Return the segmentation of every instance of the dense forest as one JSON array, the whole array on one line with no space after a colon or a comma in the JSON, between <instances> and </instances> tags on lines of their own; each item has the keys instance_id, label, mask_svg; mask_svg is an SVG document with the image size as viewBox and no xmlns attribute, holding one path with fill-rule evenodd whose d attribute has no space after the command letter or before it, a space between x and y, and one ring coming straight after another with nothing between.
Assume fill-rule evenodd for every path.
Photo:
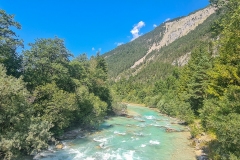
<instances>
[{"instance_id":1,"label":"dense forest","mask_svg":"<svg viewBox=\"0 0 240 160\"><path fill-rule=\"evenodd\" d=\"M153 52L147 56L156 55L152 61L146 61L138 68L128 70L134 62L144 56L152 43L159 41L163 37L157 36L166 30L163 26L158 27L153 31L135 40L112 51L101 56L100 53L88 59L86 53L74 57L66 47L63 40L56 37L47 39L38 39L29 45L29 49L18 52L19 48L23 48L23 40L17 36L13 29L21 29L21 25L14 20L14 16L0 9L0 159L15 159L22 155L33 155L48 147L48 145L57 143L57 137L72 127L77 126L92 128L97 126L103 121L105 116L124 107L119 101L128 102L143 103L150 107L156 108L162 113L182 119L190 126L192 137L196 137L204 132L211 136L212 140L205 144L210 158L215 160L222 159L236 160L240 158L240 56L240 0L210 0L211 5L217 7L217 13L212 15L202 24L185 36L180 38L169 45ZM185 66L180 66L171 62L189 52L190 58ZM114 79L120 74L125 75L120 79ZM146 42L151 36L151 41Z\"/></svg>"},{"instance_id":2,"label":"dense forest","mask_svg":"<svg viewBox=\"0 0 240 160\"><path fill-rule=\"evenodd\" d=\"M113 109L112 107L113 99L107 80L107 74L108 70L104 58L98 53L95 57L87 58L86 53L74 58L65 46L64 41L56 37L49 39L38 39L33 43L29 44L30 48L19 54L16 49L23 46L23 42L12 29L15 28L20 29L20 24L14 21L14 16L7 14L4 10L0 10L0 159L13 159L21 155L33 154L47 148L50 142L55 143L57 142L54 137L61 135L67 129L76 125L90 127L96 127L101 123L105 115L112 113Z\"/></svg>"},{"instance_id":3,"label":"dense forest","mask_svg":"<svg viewBox=\"0 0 240 160\"><path fill-rule=\"evenodd\" d=\"M121 97L123 101L140 103L144 103L148 106L157 108L163 113L185 120L191 128L191 133L194 138L203 132L212 136L212 140L207 144L209 157L213 159L240 159L240 94L240 45L240 2L237 0L212 0L211 4L218 8L217 13L208 18L203 24L199 25L197 29L168 46L160 49L158 58L154 61L146 62L141 70L136 75L132 74L127 77L120 80L112 85L116 93ZM178 54L183 52L187 53L191 50L191 57L187 65L182 67L171 64L172 61L178 57Z\"/></svg>"}]
</instances>

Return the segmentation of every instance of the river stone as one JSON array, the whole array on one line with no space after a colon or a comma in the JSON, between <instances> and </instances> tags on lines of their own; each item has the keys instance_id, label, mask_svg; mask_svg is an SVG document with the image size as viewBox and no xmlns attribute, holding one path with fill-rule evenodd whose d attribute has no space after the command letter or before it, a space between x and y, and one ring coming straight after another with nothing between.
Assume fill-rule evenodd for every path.
<instances>
[{"instance_id":1,"label":"river stone","mask_svg":"<svg viewBox=\"0 0 240 160\"><path fill-rule=\"evenodd\" d=\"M61 149L65 146L61 143L60 143L56 145L57 150L58 149Z\"/></svg>"},{"instance_id":2,"label":"river stone","mask_svg":"<svg viewBox=\"0 0 240 160\"><path fill-rule=\"evenodd\" d=\"M177 130L170 128L166 128L166 132L179 132Z\"/></svg>"}]
</instances>

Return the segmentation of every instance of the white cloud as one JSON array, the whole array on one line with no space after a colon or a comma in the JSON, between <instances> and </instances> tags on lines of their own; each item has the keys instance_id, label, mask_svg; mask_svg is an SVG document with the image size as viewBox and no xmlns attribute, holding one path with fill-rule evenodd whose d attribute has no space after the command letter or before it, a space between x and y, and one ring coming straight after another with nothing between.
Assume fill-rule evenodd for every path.
<instances>
[{"instance_id":1,"label":"white cloud","mask_svg":"<svg viewBox=\"0 0 240 160\"><path fill-rule=\"evenodd\" d=\"M94 49L96 48L92 47L92 51L96 50Z\"/></svg>"},{"instance_id":2,"label":"white cloud","mask_svg":"<svg viewBox=\"0 0 240 160\"><path fill-rule=\"evenodd\" d=\"M121 44L125 44L122 42L115 42L114 44L118 46L123 45Z\"/></svg>"},{"instance_id":3,"label":"white cloud","mask_svg":"<svg viewBox=\"0 0 240 160\"><path fill-rule=\"evenodd\" d=\"M133 37L132 37L131 41L132 41L139 37L141 34L139 34L140 30L144 25L145 27L145 23L142 21L141 21L136 25L135 25L131 31L129 32L131 32Z\"/></svg>"},{"instance_id":4,"label":"white cloud","mask_svg":"<svg viewBox=\"0 0 240 160\"><path fill-rule=\"evenodd\" d=\"M168 18L163 22L166 22L172 19Z\"/></svg>"},{"instance_id":5,"label":"white cloud","mask_svg":"<svg viewBox=\"0 0 240 160\"><path fill-rule=\"evenodd\" d=\"M155 24L153 24L153 27L156 28L158 26Z\"/></svg>"}]
</instances>

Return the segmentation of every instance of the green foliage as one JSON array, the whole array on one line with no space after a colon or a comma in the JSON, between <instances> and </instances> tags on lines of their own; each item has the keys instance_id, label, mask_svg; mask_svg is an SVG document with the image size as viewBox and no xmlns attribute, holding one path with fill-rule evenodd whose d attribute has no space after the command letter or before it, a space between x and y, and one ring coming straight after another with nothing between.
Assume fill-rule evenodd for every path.
<instances>
[{"instance_id":1,"label":"green foliage","mask_svg":"<svg viewBox=\"0 0 240 160\"><path fill-rule=\"evenodd\" d=\"M30 154L36 151L47 148L48 144L47 143L51 138L52 134L48 131L52 126L51 122L41 120L37 117L32 117L33 110L29 101L29 94L24 85L22 79L17 79L13 77L6 75L6 71L2 65L0 65L0 85L0 102L0 158L11 159L18 156L23 153L27 153Z\"/></svg>"},{"instance_id":2,"label":"green foliage","mask_svg":"<svg viewBox=\"0 0 240 160\"><path fill-rule=\"evenodd\" d=\"M197 137L198 136L204 131L200 123L200 120L196 120L190 125L189 125L192 138L193 137Z\"/></svg>"},{"instance_id":3,"label":"green foliage","mask_svg":"<svg viewBox=\"0 0 240 160\"><path fill-rule=\"evenodd\" d=\"M70 77L71 77L76 80L81 82L81 83L85 82L85 81L87 77L87 72L86 68L87 69L84 65L84 63L80 62L75 59L69 63L69 71Z\"/></svg>"},{"instance_id":4,"label":"green foliage","mask_svg":"<svg viewBox=\"0 0 240 160\"><path fill-rule=\"evenodd\" d=\"M184 120L188 123L192 123L194 118L194 113L192 109L191 108L190 103L182 100L180 98L176 92L176 90L170 90L170 91L166 93L162 96L160 101L158 102L157 107L161 112L169 115L172 116L178 117Z\"/></svg>"},{"instance_id":5,"label":"green foliage","mask_svg":"<svg viewBox=\"0 0 240 160\"><path fill-rule=\"evenodd\" d=\"M9 28L14 27L20 28L19 24L13 20L13 16L6 14L4 10L0 10L0 159L8 159L19 158L20 155L31 154L35 154L48 147L48 142L54 140L53 136L59 136L67 129L75 125L83 125L89 127L97 127L103 120L106 114L112 112L112 97L108 82L108 68L105 59L99 55L88 60L85 53L70 61L71 54L64 45L64 41L58 38L48 39L38 39L33 43L30 44L30 49L23 52L23 62L16 52L16 48L22 44L20 40L17 39L15 33ZM18 79L8 75L19 77L21 72L22 76Z\"/></svg>"},{"instance_id":6,"label":"green foliage","mask_svg":"<svg viewBox=\"0 0 240 160\"><path fill-rule=\"evenodd\" d=\"M212 70L208 71L208 76L210 77L210 81L207 92L209 97L205 100L203 109L201 111L201 115L203 124L207 129L215 132L217 139L214 146L215 150L211 152L212 157L218 157L215 159L236 159L240 157L239 146L240 145L239 140L240 139L239 134L240 127L239 124L240 112L239 108L240 96L240 66L239 68L240 60L239 53L240 35L240 31L239 24L240 20L239 16L240 12L240 2L236 0L230 0L226 3L223 1L218 0L213 3L224 5L222 9L225 13L222 18L222 21L216 26L222 26L220 34L220 39L218 43L219 47L219 56L214 61Z\"/></svg>"},{"instance_id":7,"label":"green foliage","mask_svg":"<svg viewBox=\"0 0 240 160\"><path fill-rule=\"evenodd\" d=\"M184 100L190 103L191 107L191 109L196 113L194 114L198 114L198 110L203 107L203 101L205 97L206 99L206 92L208 81L208 76L206 72L209 69L211 69L211 56L207 51L205 46L201 46L201 47L197 49L191 54L191 58L187 66L183 68L179 81L178 88L179 86L179 93L184 93Z\"/></svg>"},{"instance_id":8,"label":"green foliage","mask_svg":"<svg viewBox=\"0 0 240 160\"><path fill-rule=\"evenodd\" d=\"M57 134L61 133L64 129L68 127L73 119L72 113L77 110L77 104L76 106L75 96L73 93L69 93L60 89L54 83L52 84L47 84L43 86L39 86L35 89L33 94L34 98L34 101L32 105L34 109L34 115L40 117L43 121L47 121L51 122L54 126L51 130L53 133Z\"/></svg>"},{"instance_id":9,"label":"green foliage","mask_svg":"<svg viewBox=\"0 0 240 160\"><path fill-rule=\"evenodd\" d=\"M101 56L93 57L88 61L84 54L76 58L71 61L67 58L72 55L69 53L61 39L56 38L54 39L41 39L32 44L30 50L24 51L24 62L25 70L24 77L28 84L28 89L33 92L34 101L33 103L33 107L35 111L35 116L39 116L44 120L48 120L55 125L51 130L54 134L60 134L72 124L80 124L97 126L103 119L107 111L112 112L111 104L112 100L107 82L107 66L105 60Z\"/></svg>"},{"instance_id":10,"label":"green foliage","mask_svg":"<svg viewBox=\"0 0 240 160\"><path fill-rule=\"evenodd\" d=\"M240 114L238 113L231 113L226 116L220 116L219 115L218 120L216 123L216 133L218 140L219 143L221 144L219 149L220 153L223 157L225 153L227 156L229 153L229 152L233 154L238 157L240 157L240 134L239 136L240 126L239 122L240 120Z\"/></svg>"},{"instance_id":11,"label":"green foliage","mask_svg":"<svg viewBox=\"0 0 240 160\"><path fill-rule=\"evenodd\" d=\"M100 98L96 96L92 93L89 93L85 87L80 87L82 88L78 88L76 92L77 96L77 103L79 111L77 113L76 111L76 116L78 119L77 121L82 123L86 125L95 126L95 127L98 126L103 119L106 114L107 108L108 106L106 102L100 100Z\"/></svg>"},{"instance_id":12,"label":"green foliage","mask_svg":"<svg viewBox=\"0 0 240 160\"><path fill-rule=\"evenodd\" d=\"M89 77L88 79L90 83L88 86L89 90L89 92L94 93L94 95L99 97L102 101L106 102L108 106L107 111L109 114L112 110L112 104L111 106L112 101L112 98L110 90L109 85L107 82L108 77L107 73L108 71L106 62L104 58L100 56L97 56L97 57L90 60L89 68L88 73L89 71Z\"/></svg>"},{"instance_id":13,"label":"green foliage","mask_svg":"<svg viewBox=\"0 0 240 160\"><path fill-rule=\"evenodd\" d=\"M63 40L62 40L58 38L53 38L55 39L40 39L36 40L36 42L32 44L30 44L31 48L31 49L24 52L24 80L29 83L28 84L28 89L33 90L38 86L40 85L44 85L53 81L61 88L65 90L71 90L72 85L70 87L71 82L68 70L69 56L72 56L71 55L64 45Z\"/></svg>"},{"instance_id":14,"label":"green foliage","mask_svg":"<svg viewBox=\"0 0 240 160\"><path fill-rule=\"evenodd\" d=\"M1 63L5 66L7 71L7 75L12 75L16 77L18 77L20 76L21 64L21 56L19 56L16 52L17 47L22 46L23 46L22 42L23 41L19 40L14 31L11 30L13 26L14 27L18 29L22 28L21 27L20 24L14 21L14 16L12 15L8 15L5 11L0 9L0 63Z\"/></svg>"}]
</instances>

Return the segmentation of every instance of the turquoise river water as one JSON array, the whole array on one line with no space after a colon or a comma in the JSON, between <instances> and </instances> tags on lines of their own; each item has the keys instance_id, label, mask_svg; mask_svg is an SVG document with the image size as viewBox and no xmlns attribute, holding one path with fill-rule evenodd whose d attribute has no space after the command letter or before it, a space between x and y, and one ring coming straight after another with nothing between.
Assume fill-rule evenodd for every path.
<instances>
[{"instance_id":1,"label":"turquoise river water","mask_svg":"<svg viewBox=\"0 0 240 160\"><path fill-rule=\"evenodd\" d=\"M135 106L128 106L129 113L134 116L130 118L124 117L115 117L108 119L100 126L100 130L92 133L84 137L80 137L73 140L63 140L64 148L60 150L55 149L53 147L37 156L33 159L50 160L191 160L195 159L194 149L190 147L188 139L189 133L187 132L171 132L169 133L164 130L167 128L171 128L177 130L183 130L186 126L175 124L176 120L172 118L164 116L155 111L145 107Z\"/></svg>"}]
</instances>

